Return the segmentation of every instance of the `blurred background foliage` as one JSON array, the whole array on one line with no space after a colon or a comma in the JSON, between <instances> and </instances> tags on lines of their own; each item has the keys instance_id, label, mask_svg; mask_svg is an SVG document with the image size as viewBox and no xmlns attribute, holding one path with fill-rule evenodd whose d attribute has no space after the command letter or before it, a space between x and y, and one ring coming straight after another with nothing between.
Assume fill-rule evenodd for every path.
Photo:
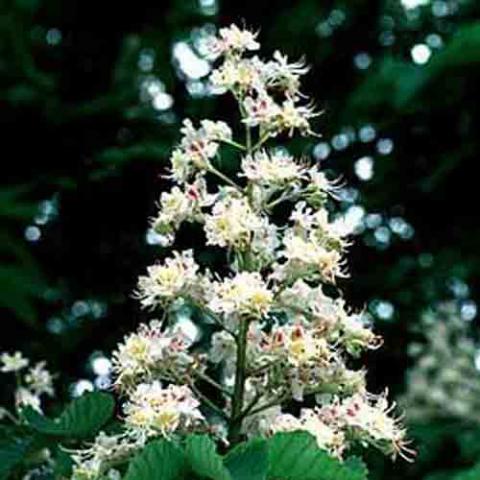
<instances>
[{"instance_id":1,"label":"blurred background foliage","mask_svg":"<svg viewBox=\"0 0 480 480\"><path fill-rule=\"evenodd\" d=\"M21 349L36 359L45 358L59 374L65 397L87 388L108 386L109 364L105 357L122 336L145 317L130 295L143 268L164 253L157 237L148 230L148 217L155 212L155 202L165 185L162 174L181 121L185 116L228 118L233 115L232 104L210 90L207 80L211 65L202 55L204 40L219 26L236 21L261 30L261 41L270 52L278 48L294 59L303 55L312 67L305 87L324 112L317 127L324 137L303 143L297 148L346 181L338 211L355 225L356 236L349 260L352 279L344 282L351 307L363 308L385 338L385 347L368 358L373 389L379 390L387 384L408 410L429 412L407 418L420 457L414 465L370 460L372 476L379 479L471 480L480 478L480 434L477 403L462 404L462 399L480 390L480 363L477 310L480 282L477 161L480 153L480 2L476 0L184 0L156 2L94 2L90 0L3 0L0 4L0 110L4 180L0 189L0 303L3 325L1 349ZM448 322L440 312L447 301L453 325L464 323L462 336L469 341L467 350L453 341L446 346L434 338L438 322ZM467 367L445 373L449 360L463 354ZM415 370L423 367L426 380L420 387ZM449 406L443 410L424 408L431 401ZM193 245L196 239L186 233L185 244ZM410 395L423 386L426 396ZM454 399L463 405L450 408Z\"/></svg>"}]
</instances>

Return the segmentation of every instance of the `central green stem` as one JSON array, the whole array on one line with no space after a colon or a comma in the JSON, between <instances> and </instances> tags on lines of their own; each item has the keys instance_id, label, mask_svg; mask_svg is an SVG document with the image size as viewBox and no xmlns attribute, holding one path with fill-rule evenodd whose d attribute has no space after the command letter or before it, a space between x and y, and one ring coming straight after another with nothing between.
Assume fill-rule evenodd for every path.
<instances>
[{"instance_id":1,"label":"central green stem","mask_svg":"<svg viewBox=\"0 0 480 480\"><path fill-rule=\"evenodd\" d=\"M236 366L234 390L233 394L231 415L229 425L228 438L232 446L239 443L241 439L243 405L246 376L246 357L249 323L248 318L241 318L240 321L238 335L236 339L237 348L236 357ZM246 151L247 155L252 155L252 140L250 127L245 126L245 131ZM241 102L239 102L241 116L244 120L246 114ZM246 270L249 270L250 264L249 251L246 254ZM247 197L250 201L250 192L248 192Z\"/></svg>"},{"instance_id":2,"label":"central green stem","mask_svg":"<svg viewBox=\"0 0 480 480\"><path fill-rule=\"evenodd\" d=\"M234 393L233 395L231 416L229 428L229 441L234 445L240 441L242 422L241 414L242 414L246 374L246 353L247 345L248 323L248 319L241 319L237 341L237 359L235 377Z\"/></svg>"}]
</instances>

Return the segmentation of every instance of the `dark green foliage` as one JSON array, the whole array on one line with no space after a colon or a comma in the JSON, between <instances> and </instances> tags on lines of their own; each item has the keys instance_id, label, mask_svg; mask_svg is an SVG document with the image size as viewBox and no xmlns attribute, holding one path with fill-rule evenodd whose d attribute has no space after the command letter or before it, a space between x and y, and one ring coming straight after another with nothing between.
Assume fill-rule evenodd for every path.
<instances>
[{"instance_id":1,"label":"dark green foliage","mask_svg":"<svg viewBox=\"0 0 480 480\"><path fill-rule=\"evenodd\" d=\"M203 435L195 435L187 438L186 445L186 456L193 472L203 478L207 478L213 480L231 480L231 476L223 463L221 456L217 453L215 444L210 437Z\"/></svg>"},{"instance_id":2,"label":"dark green foliage","mask_svg":"<svg viewBox=\"0 0 480 480\"><path fill-rule=\"evenodd\" d=\"M339 480L343 479L356 480L362 480L366 479L367 472L364 464L355 460L342 464L330 457L316 446L316 441L310 434L302 432L276 434L269 442L269 465L268 478L286 480Z\"/></svg>"},{"instance_id":3,"label":"dark green foliage","mask_svg":"<svg viewBox=\"0 0 480 480\"><path fill-rule=\"evenodd\" d=\"M179 447L165 440L159 440L149 444L146 448L133 459L129 466L126 474L123 480L152 480L156 479L169 480L181 480L187 477L187 465L185 461L185 455Z\"/></svg>"},{"instance_id":4,"label":"dark green foliage","mask_svg":"<svg viewBox=\"0 0 480 480\"><path fill-rule=\"evenodd\" d=\"M18 430L14 428L0 427L0 479L7 479L11 471L18 466L22 464L27 456L32 450L35 440L33 435Z\"/></svg>"},{"instance_id":5,"label":"dark green foliage","mask_svg":"<svg viewBox=\"0 0 480 480\"><path fill-rule=\"evenodd\" d=\"M367 480L366 466L354 459L342 463L330 457L323 451L319 450L314 438L307 434L296 432L275 435L270 439L255 439L238 445L223 457L218 453L215 443L207 435L195 435L187 437L184 451L177 446L164 440L154 441L132 460L128 468L125 480L161 480L192 478L215 480Z\"/></svg>"},{"instance_id":6,"label":"dark green foliage","mask_svg":"<svg viewBox=\"0 0 480 480\"><path fill-rule=\"evenodd\" d=\"M271 447L267 441L263 439L255 439L248 442L242 443L230 451L225 457L224 462L226 467L230 473L232 478L236 480L264 480L268 472L269 450Z\"/></svg>"},{"instance_id":7,"label":"dark green foliage","mask_svg":"<svg viewBox=\"0 0 480 480\"><path fill-rule=\"evenodd\" d=\"M87 393L72 401L65 409L60 416L53 420L38 413L34 409L28 408L23 411L23 415L31 428L40 433L48 435L71 438L77 438L90 437L93 435L112 418L114 409L114 401L112 396L108 394L99 392Z\"/></svg>"},{"instance_id":8,"label":"dark green foliage","mask_svg":"<svg viewBox=\"0 0 480 480\"><path fill-rule=\"evenodd\" d=\"M0 308L4 311L9 310L15 312L19 319L33 326L37 317L36 303L46 288L45 279L37 263L32 256L25 242L19 240L14 233L18 225L29 221L36 212L37 208L35 203L28 199L27 195L29 189L24 186L16 186L0 189L0 257L1 261L0 270Z\"/></svg>"},{"instance_id":9,"label":"dark green foliage","mask_svg":"<svg viewBox=\"0 0 480 480\"><path fill-rule=\"evenodd\" d=\"M22 410L22 424L10 427L0 426L0 479L13 478L9 476L40 466L45 462L45 449L49 449L52 460L51 472L54 478L64 478L71 474L72 462L69 454L64 450L64 446L81 445L81 441L93 439L96 433L110 421L113 415L114 403L112 396L108 394L99 392L87 393L71 402L58 417L52 420L30 408Z\"/></svg>"}]
</instances>

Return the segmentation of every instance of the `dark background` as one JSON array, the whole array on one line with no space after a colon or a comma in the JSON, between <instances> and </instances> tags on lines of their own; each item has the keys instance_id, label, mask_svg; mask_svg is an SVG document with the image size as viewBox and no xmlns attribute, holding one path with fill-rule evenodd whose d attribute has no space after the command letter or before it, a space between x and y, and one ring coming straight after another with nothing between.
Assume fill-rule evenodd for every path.
<instances>
[{"instance_id":1,"label":"dark background","mask_svg":"<svg viewBox=\"0 0 480 480\"><path fill-rule=\"evenodd\" d=\"M259 30L265 56L278 48L294 59L303 55L312 68L304 88L325 112L316 126L324 138L298 144L302 152L316 157L327 170L343 177L350 189L339 206L339 211L366 212L349 255L351 278L342 283L352 307L366 307L377 328L385 337L385 348L367 358L373 390L388 386L395 396L406 388L405 372L411 365L406 346L419 334L413 332L423 311L440 301L453 300L471 322L471 336L477 335L476 301L479 291L478 159L480 151L480 3L474 0L429 1L408 10L399 0L297 1L208 1L132 2L1 0L0 7L0 119L3 180L0 192L0 304L3 324L1 350L21 349L34 358L46 358L54 371L58 371L64 397L77 379L95 379L88 358L111 351L120 338L146 317L130 295L143 268L165 253L160 246L147 243L148 217L155 213L155 202L166 183L161 178L182 117L230 118L233 105L223 97L198 94L206 80L189 78L174 46L185 41L196 57L199 38L211 28L238 22ZM411 426L421 457L415 466L371 463L377 478L447 479L478 462L478 450L464 454L457 438L460 432L470 432L480 445L475 424L467 418L453 426L450 419ZM144 86L161 81L173 105L156 109ZM366 157L373 163L373 177L362 180L357 159ZM426 63L412 57L412 49L420 44L432 54Z\"/></svg>"}]
</instances>

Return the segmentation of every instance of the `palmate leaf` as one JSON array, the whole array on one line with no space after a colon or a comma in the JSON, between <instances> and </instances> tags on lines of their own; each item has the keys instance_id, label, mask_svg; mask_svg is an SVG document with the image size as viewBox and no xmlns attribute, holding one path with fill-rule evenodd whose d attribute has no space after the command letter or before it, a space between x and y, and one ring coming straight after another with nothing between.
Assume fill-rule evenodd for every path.
<instances>
[{"instance_id":1,"label":"palmate leaf","mask_svg":"<svg viewBox=\"0 0 480 480\"><path fill-rule=\"evenodd\" d=\"M268 469L268 449L267 442L262 439L255 439L241 444L229 452L224 459L224 463L230 473L233 480L265 480Z\"/></svg>"},{"instance_id":2,"label":"palmate leaf","mask_svg":"<svg viewBox=\"0 0 480 480\"><path fill-rule=\"evenodd\" d=\"M267 440L260 438L240 444L223 457L217 451L214 441L207 435L193 435L186 438L185 449L166 440L157 440L150 444L131 461L124 480L180 480L184 479L235 480L366 480L367 476L366 468L362 461L356 458L349 459L342 463L318 448L315 438L304 432L279 433Z\"/></svg>"},{"instance_id":3,"label":"palmate leaf","mask_svg":"<svg viewBox=\"0 0 480 480\"><path fill-rule=\"evenodd\" d=\"M352 460L342 463L332 458L325 452L319 449L313 436L305 432L292 432L275 434L268 442L269 452L269 463L268 480L365 480L367 475L366 468L360 460Z\"/></svg>"},{"instance_id":4,"label":"palmate leaf","mask_svg":"<svg viewBox=\"0 0 480 480\"><path fill-rule=\"evenodd\" d=\"M138 455L133 459L129 466L126 474L123 480L181 480L187 478L188 468L185 459L185 454L179 447L172 443L165 440L158 440L151 443Z\"/></svg>"},{"instance_id":5,"label":"palmate leaf","mask_svg":"<svg viewBox=\"0 0 480 480\"><path fill-rule=\"evenodd\" d=\"M186 444L186 454L188 462L193 472L203 478L214 480L234 480L228 469L224 466L222 458L217 452L215 443L206 435L195 435L188 437Z\"/></svg>"},{"instance_id":6,"label":"palmate leaf","mask_svg":"<svg viewBox=\"0 0 480 480\"><path fill-rule=\"evenodd\" d=\"M101 392L92 392L85 394L71 402L62 413L59 417L53 420L40 414L32 409L24 409L23 415L31 427L35 430L46 435L65 436L78 438L87 437L93 435L112 417L114 410L114 401L111 395Z\"/></svg>"}]
</instances>

